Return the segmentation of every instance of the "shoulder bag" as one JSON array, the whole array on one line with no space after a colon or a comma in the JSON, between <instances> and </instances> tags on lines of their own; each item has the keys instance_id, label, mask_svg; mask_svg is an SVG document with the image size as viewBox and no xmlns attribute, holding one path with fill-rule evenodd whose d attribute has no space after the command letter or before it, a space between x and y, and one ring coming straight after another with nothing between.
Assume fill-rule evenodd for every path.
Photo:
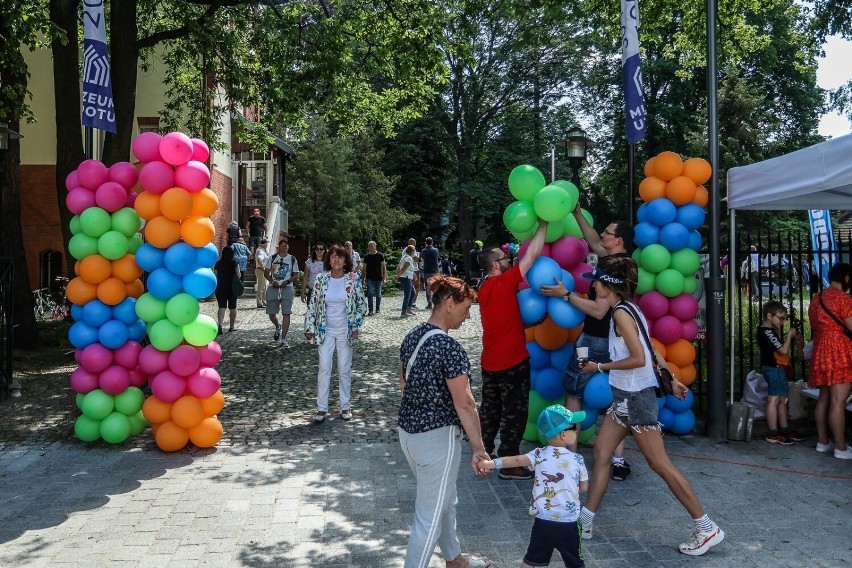
<instances>
[{"instance_id":1,"label":"shoulder bag","mask_svg":"<svg viewBox=\"0 0 852 568\"><path fill-rule=\"evenodd\" d=\"M231 288L234 295L238 298L242 296L245 290L245 287L243 283L236 274L234 274L232 280Z\"/></svg>"},{"instance_id":2,"label":"shoulder bag","mask_svg":"<svg viewBox=\"0 0 852 568\"><path fill-rule=\"evenodd\" d=\"M621 308L628 312L635 321L646 346L652 359L654 371L659 386L655 390L658 398L667 395L673 395L673 374L666 368L659 365L655 351L646 330L634 308L628 302L621 302L615 306L615 310Z\"/></svg>"},{"instance_id":3,"label":"shoulder bag","mask_svg":"<svg viewBox=\"0 0 852 568\"><path fill-rule=\"evenodd\" d=\"M830 311L825 304L822 297L822 291L819 295L819 301L822 308L825 313L836 323L841 327L844 333L848 339L852 340L852 333L841 320Z\"/></svg>"}]
</instances>

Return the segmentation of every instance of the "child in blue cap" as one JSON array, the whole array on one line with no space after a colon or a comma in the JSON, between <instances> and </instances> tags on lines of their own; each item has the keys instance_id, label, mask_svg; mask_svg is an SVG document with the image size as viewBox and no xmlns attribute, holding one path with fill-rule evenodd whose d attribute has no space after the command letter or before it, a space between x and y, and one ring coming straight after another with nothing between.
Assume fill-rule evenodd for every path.
<instances>
[{"instance_id":1,"label":"child in blue cap","mask_svg":"<svg viewBox=\"0 0 852 568\"><path fill-rule=\"evenodd\" d=\"M518 467L532 467L535 473L529 512L535 516L528 549L521 566L525 568L548 566L554 549L558 550L566 567L585 567L580 544L580 532L579 519L580 507L579 494L588 490L588 476L583 457L566 448L577 443L578 424L585 420L585 412L577 411L573 412L558 404L545 408L538 418L537 425L539 433L548 440L548 445L523 455L511 456L478 462L478 467L485 470Z\"/></svg>"}]
</instances>

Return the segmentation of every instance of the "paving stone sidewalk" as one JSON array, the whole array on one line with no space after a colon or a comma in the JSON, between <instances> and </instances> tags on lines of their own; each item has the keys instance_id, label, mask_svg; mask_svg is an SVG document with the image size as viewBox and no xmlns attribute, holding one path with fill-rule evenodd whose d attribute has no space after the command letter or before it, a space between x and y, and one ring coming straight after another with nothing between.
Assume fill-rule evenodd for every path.
<instances>
[{"instance_id":1,"label":"paving stone sidewalk","mask_svg":"<svg viewBox=\"0 0 852 568\"><path fill-rule=\"evenodd\" d=\"M398 405L397 362L399 341L412 326L426 317L398 318L400 297L385 298L382 315L370 317L354 357L352 398L356 418L348 424L335 415L318 427L310 423L315 398L317 350L301 339L304 307L297 301L288 349L273 345L269 318L249 300L241 300L237 330L219 337L226 354L220 367L227 404L221 415L226 435L216 448L166 454L155 449L148 432L120 446L81 443L70 436L76 409L62 373L24 383L23 398L0 403L0 566L147 566L368 567L401 566L413 511L415 483L397 442L395 420ZM594 540L584 542L587 567L847 566L852 555L852 463L814 452L814 439L786 448L758 441L714 444L704 437L665 437L671 458L686 474L710 514L727 531L726 541L701 558L684 557L675 547L688 536L692 522L632 445L626 453L634 472L626 482L613 482L596 520ZM532 524L526 512L531 483L502 481L495 476L476 480L464 460L459 476L458 524L464 550L488 555L498 567L519 566ZM453 334L465 345L476 369L480 346L479 314L475 305L471 320ZM16 427L16 412L24 412L36 426L24 431ZM445 565L437 552L430 567ZM204 303L204 311L213 314L216 306ZM580 450L591 463L591 447ZM563 566L556 556L551 566Z\"/></svg>"}]
</instances>

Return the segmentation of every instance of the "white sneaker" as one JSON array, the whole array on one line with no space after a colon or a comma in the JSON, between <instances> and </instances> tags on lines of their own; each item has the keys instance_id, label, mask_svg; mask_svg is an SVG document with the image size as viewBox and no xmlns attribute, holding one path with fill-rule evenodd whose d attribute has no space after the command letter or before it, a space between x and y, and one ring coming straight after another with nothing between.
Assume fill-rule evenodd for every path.
<instances>
[{"instance_id":1,"label":"white sneaker","mask_svg":"<svg viewBox=\"0 0 852 568\"><path fill-rule=\"evenodd\" d=\"M820 453L827 453L832 451L835 447L834 443L830 440L827 444L822 444L817 441L816 447L816 451Z\"/></svg>"},{"instance_id":2,"label":"white sneaker","mask_svg":"<svg viewBox=\"0 0 852 568\"><path fill-rule=\"evenodd\" d=\"M848 446L845 450L834 449L834 458L841 459L852 460L852 447Z\"/></svg>"},{"instance_id":3,"label":"white sneaker","mask_svg":"<svg viewBox=\"0 0 852 568\"><path fill-rule=\"evenodd\" d=\"M582 525L581 536L582 540L589 540L593 538L593 525Z\"/></svg>"},{"instance_id":4,"label":"white sneaker","mask_svg":"<svg viewBox=\"0 0 852 568\"><path fill-rule=\"evenodd\" d=\"M723 531L713 522L711 530L702 532L695 529L690 536L688 542L679 545L679 551L685 555L699 556L704 554L712 547L722 542L725 536Z\"/></svg>"},{"instance_id":5,"label":"white sneaker","mask_svg":"<svg viewBox=\"0 0 852 568\"><path fill-rule=\"evenodd\" d=\"M290 347L289 346L289 344L286 338L281 338L280 342L280 346L286 348Z\"/></svg>"}]
</instances>

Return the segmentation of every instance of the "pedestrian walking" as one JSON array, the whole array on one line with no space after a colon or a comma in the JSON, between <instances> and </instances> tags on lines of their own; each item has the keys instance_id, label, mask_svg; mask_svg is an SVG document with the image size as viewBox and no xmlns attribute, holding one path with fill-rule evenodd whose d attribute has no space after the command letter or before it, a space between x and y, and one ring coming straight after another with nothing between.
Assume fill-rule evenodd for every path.
<instances>
[{"instance_id":1,"label":"pedestrian walking","mask_svg":"<svg viewBox=\"0 0 852 568\"><path fill-rule=\"evenodd\" d=\"M221 252L220 259L215 263L214 268L217 283L215 293L218 306L217 321L219 335L223 332L223 322L226 309L229 309L229 327L228 331L234 331L235 322L236 318L237 298L233 288L233 282L235 277L239 279L241 274L237 261L234 258L232 246L225 246Z\"/></svg>"},{"instance_id":2,"label":"pedestrian walking","mask_svg":"<svg viewBox=\"0 0 852 568\"><path fill-rule=\"evenodd\" d=\"M382 286L387 278L387 270L385 258L383 254L377 251L377 243L371 240L368 244L368 252L364 258L366 282L367 286L368 315L378 314L380 311L382 295ZM375 312L374 309L374 298L375 300Z\"/></svg>"},{"instance_id":3,"label":"pedestrian walking","mask_svg":"<svg viewBox=\"0 0 852 568\"><path fill-rule=\"evenodd\" d=\"M266 299L267 281L265 275L265 265L269 255L266 249L269 241L264 237L259 240L259 244L254 253L255 272L256 282L256 300L257 308L261 308L266 307Z\"/></svg>"},{"instance_id":4,"label":"pedestrian walking","mask_svg":"<svg viewBox=\"0 0 852 568\"><path fill-rule=\"evenodd\" d=\"M324 261L326 246L321 242L317 242L314 247L305 265L305 269L303 274L302 287L300 298L303 303L309 303L317 276L324 271Z\"/></svg>"},{"instance_id":5,"label":"pedestrian walking","mask_svg":"<svg viewBox=\"0 0 852 568\"><path fill-rule=\"evenodd\" d=\"M279 241L278 251L268 258L265 267L264 275L269 284L266 296L266 312L275 327L275 331L273 337L274 341L279 341L282 347L288 347L287 334L289 329L292 310L292 305L295 294L293 284L297 279L300 272L297 259L289 254L289 243L286 237ZM279 323L278 316L279 311L281 315L281 323Z\"/></svg>"}]
</instances>

